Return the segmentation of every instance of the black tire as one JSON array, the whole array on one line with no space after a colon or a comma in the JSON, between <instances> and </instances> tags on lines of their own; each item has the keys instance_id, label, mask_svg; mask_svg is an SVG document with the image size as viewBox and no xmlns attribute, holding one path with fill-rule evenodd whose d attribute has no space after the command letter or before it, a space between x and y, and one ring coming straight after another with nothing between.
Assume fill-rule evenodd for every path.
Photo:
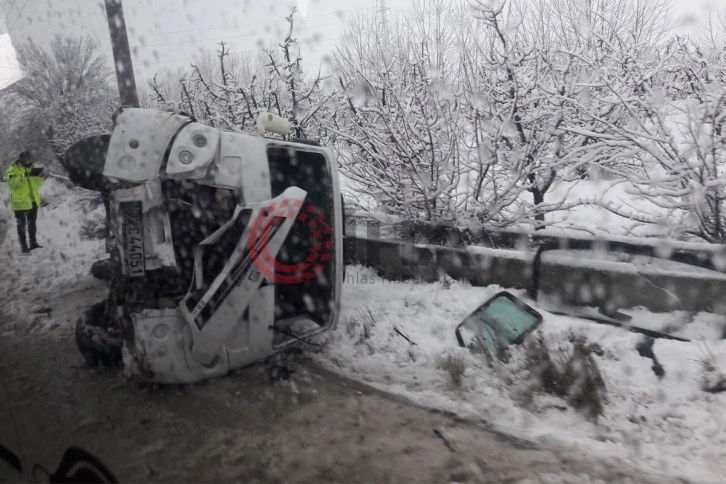
<instances>
[{"instance_id":1,"label":"black tire","mask_svg":"<svg viewBox=\"0 0 726 484\"><path fill-rule=\"evenodd\" d=\"M102 280L108 281L112 281L116 272L113 260L109 258L95 261L91 267L91 275L96 278Z\"/></svg>"},{"instance_id":2,"label":"black tire","mask_svg":"<svg viewBox=\"0 0 726 484\"><path fill-rule=\"evenodd\" d=\"M75 342L87 365L92 368L101 366L111 368L118 368L123 366L122 349L122 340L111 333L107 328L113 326L109 321L105 321L107 314L107 301L94 304L88 309L82 317L77 320L75 332Z\"/></svg>"}]
</instances>

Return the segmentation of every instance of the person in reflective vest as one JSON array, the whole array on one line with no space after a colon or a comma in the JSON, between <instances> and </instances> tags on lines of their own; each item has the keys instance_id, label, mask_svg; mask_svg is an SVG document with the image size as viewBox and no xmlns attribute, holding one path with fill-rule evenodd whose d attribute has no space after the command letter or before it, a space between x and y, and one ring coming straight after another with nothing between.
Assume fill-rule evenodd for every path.
<instances>
[{"instance_id":1,"label":"person in reflective vest","mask_svg":"<svg viewBox=\"0 0 726 484\"><path fill-rule=\"evenodd\" d=\"M39 189L45 178L45 172L44 168L34 165L30 152L24 151L19 156L5 171L5 179L8 185L10 194L10 208L14 211L17 223L17 230L22 252L26 253L41 246L37 243L36 230L36 222L38 209L41 205L41 200Z\"/></svg>"}]
</instances>

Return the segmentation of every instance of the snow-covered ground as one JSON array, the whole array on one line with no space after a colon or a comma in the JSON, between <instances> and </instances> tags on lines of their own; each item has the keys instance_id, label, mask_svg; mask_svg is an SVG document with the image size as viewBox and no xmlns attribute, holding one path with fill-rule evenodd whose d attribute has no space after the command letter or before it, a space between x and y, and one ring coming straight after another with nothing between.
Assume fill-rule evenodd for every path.
<instances>
[{"instance_id":1,"label":"snow-covered ground","mask_svg":"<svg viewBox=\"0 0 726 484\"><path fill-rule=\"evenodd\" d=\"M7 184L0 182L0 225L4 225L7 233L4 242L0 239L1 260L3 267L1 274L14 294L3 294L3 301L10 314L32 314L34 293L39 289L47 293L55 291L59 296L77 288L77 284L90 280L90 266L98 259L107 257L104 242L100 240L83 240L80 235L84 222L90 218L95 218L103 215L103 206L92 207L89 203L94 196L93 192L79 191L70 191L56 180L50 179L40 188L46 206L40 208L37 221L38 241L43 248L35 250L25 255L21 253L15 228L15 219L8 206ZM52 320L47 319L42 321L52 324Z\"/></svg>"},{"instance_id":2,"label":"snow-covered ground","mask_svg":"<svg viewBox=\"0 0 726 484\"><path fill-rule=\"evenodd\" d=\"M710 394L701 389L705 361L710 360L719 368L726 369L726 342L718 340L691 342L656 340L653 351L665 370L665 377L660 381L651 369L652 361L639 355L635 347L644 337L625 330L543 312L544 322L536 332L553 348L568 351L570 334L583 336L602 347L604 356L596 357L607 388L607 402L603 417L593 423L558 399L542 394L533 394L530 404L522 405L518 396L527 391L530 382L522 348L514 348L511 362L498 372L491 369L483 359L457 347L454 331L459 322L500 289L496 287L481 288L454 281L448 289L442 284L392 283L381 280L372 270L360 267L349 267L343 294L344 313L338 330L328 336L319 359L330 368L421 404L483 419L497 429L544 443L551 442L569 446L573 452L604 456L673 478L681 477L693 482L721 482L726 472L726 417L722 410L726 401L726 394ZM461 386L457 388L438 364L442 357L457 352L464 360L466 369ZM641 311L635 313L651 327L677 320L680 314L654 315ZM724 321L711 315L701 315L701 324L711 330ZM396 330L406 335L415 345L402 338ZM703 330L700 335L708 338L712 333ZM361 316L371 310L372 318Z\"/></svg>"},{"instance_id":3,"label":"snow-covered ground","mask_svg":"<svg viewBox=\"0 0 726 484\"><path fill-rule=\"evenodd\" d=\"M581 335L602 347L603 355L596 357L608 391L604 414L595 424L555 397L533 392L531 402L524 404L521 398L531 383L522 350L514 347L511 362L494 372L482 359L457 346L453 330L460 321L502 288L481 288L458 282L430 284L386 282L369 269L349 266L343 293L343 314L338 330L323 337L324 347L314 356L326 367L428 407L442 409L483 420L496 429L540 442L544 446L568 447L574 455L598 456L652 473L693 482L721 482L726 474L726 394L708 394L701 389L704 361L710 360L717 368L726 369L726 342L711 339L715 325L723 323L712 315L697 315L702 341L687 343L657 339L653 350L667 373L661 381L652 373L652 360L639 356L635 348L643 336L620 329L544 313L544 322L537 331L553 349L568 350L570 334ZM13 280L5 300L10 313L28 314L34 305L33 290L37 287L64 295L90 280L88 271L95 260L105 257L102 240L81 240L80 234L83 221L98 216L103 207L92 210L77 207L79 200L89 198L88 192L69 192L53 180L43 187L49 205L41 210L39 220L40 243L46 247L22 257L12 225L2 246L3 277ZM455 386L439 363L443 355L458 354L467 366L460 388ZM641 310L635 314L653 328L680 320L680 312L657 316ZM374 323L364 328L362 312L370 310ZM0 212L13 223L6 205L0 204ZM6 187L0 183L0 197L6 200ZM32 331L51 331L41 323ZM405 334L414 344L410 343L395 331Z\"/></svg>"}]
</instances>

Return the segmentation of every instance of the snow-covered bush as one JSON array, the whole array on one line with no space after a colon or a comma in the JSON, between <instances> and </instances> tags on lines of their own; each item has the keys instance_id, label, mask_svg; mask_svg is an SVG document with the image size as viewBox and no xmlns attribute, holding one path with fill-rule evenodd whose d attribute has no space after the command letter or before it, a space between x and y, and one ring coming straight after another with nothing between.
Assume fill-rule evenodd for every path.
<instances>
[{"instance_id":1,"label":"snow-covered bush","mask_svg":"<svg viewBox=\"0 0 726 484\"><path fill-rule=\"evenodd\" d=\"M552 350L542 338L533 338L526 346L526 360L531 376L532 391L539 391L565 399L570 406L582 412L590 419L596 419L603 414L606 397L606 387L593 354L597 353L597 346L587 344L583 339L572 339L571 344L571 349L563 350Z\"/></svg>"},{"instance_id":2,"label":"snow-covered bush","mask_svg":"<svg viewBox=\"0 0 726 484\"><path fill-rule=\"evenodd\" d=\"M704 391L711 393L717 393L726 392L726 376L723 371L719 369L717 365L716 365L712 356L711 356L701 361L702 368L701 381L701 386Z\"/></svg>"},{"instance_id":3,"label":"snow-covered bush","mask_svg":"<svg viewBox=\"0 0 726 484\"><path fill-rule=\"evenodd\" d=\"M44 205L49 208L53 208L67 200L72 191L68 186L61 181L55 178L49 177L44 181L39 190Z\"/></svg>"},{"instance_id":4,"label":"snow-covered bush","mask_svg":"<svg viewBox=\"0 0 726 484\"><path fill-rule=\"evenodd\" d=\"M106 218L104 214L95 212L82 222L80 237L85 240L101 240L106 238Z\"/></svg>"},{"instance_id":5,"label":"snow-covered bush","mask_svg":"<svg viewBox=\"0 0 726 484\"><path fill-rule=\"evenodd\" d=\"M598 344L588 344L584 339L571 336L569 341L562 342L556 346L548 342L540 335L530 335L523 345L505 348L497 355L491 354L486 347L475 348L474 353L483 367L480 371L484 371L489 376L492 385L510 394L511 398L525 407L533 406L536 395L549 395L566 401L569 406L583 413L587 418L595 420L603 414L606 401L606 387L594 355L602 354Z\"/></svg>"},{"instance_id":6,"label":"snow-covered bush","mask_svg":"<svg viewBox=\"0 0 726 484\"><path fill-rule=\"evenodd\" d=\"M466 365L464 356L459 352L448 352L440 357L437 362L438 369L446 373L456 387L460 387L466 370Z\"/></svg>"},{"instance_id":7,"label":"snow-covered bush","mask_svg":"<svg viewBox=\"0 0 726 484\"><path fill-rule=\"evenodd\" d=\"M378 322L380 315L376 314L372 308L368 307L361 307L353 315L349 316L343 320L343 325L349 337L356 341L355 345L365 344L371 337L372 333Z\"/></svg>"}]
</instances>

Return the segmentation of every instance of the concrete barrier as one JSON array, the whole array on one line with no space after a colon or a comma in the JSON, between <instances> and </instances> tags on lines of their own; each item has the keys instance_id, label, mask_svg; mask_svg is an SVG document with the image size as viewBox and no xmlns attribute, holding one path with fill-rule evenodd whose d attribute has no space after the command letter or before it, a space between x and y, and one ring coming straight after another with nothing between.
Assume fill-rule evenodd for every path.
<instances>
[{"instance_id":1,"label":"concrete barrier","mask_svg":"<svg viewBox=\"0 0 726 484\"><path fill-rule=\"evenodd\" d=\"M423 282L433 282L445 274L454 279L466 281L478 286L496 285L506 288L523 289L550 300L554 294L560 304L584 305L625 309L641 305L655 312L678 310L726 313L726 303L722 302L726 289L726 275L715 271L697 272L639 271L627 270L627 264L596 264L592 267L580 261L573 265L562 261L547 261L546 257L540 261L537 277L540 287L534 287L533 280L535 253L478 247L460 248L420 245L399 241L357 237L347 237L345 241L345 264L359 264L373 268L379 276L393 280L417 280ZM644 246L642 253L647 255L654 251L652 247ZM699 259L698 254L689 254L689 259Z\"/></svg>"},{"instance_id":2,"label":"concrete barrier","mask_svg":"<svg viewBox=\"0 0 726 484\"><path fill-rule=\"evenodd\" d=\"M538 300L547 300L559 304L592 306L613 309L626 309L643 306L654 312L667 312L675 310L726 313L722 300L726 290L726 279L725 275L701 276L687 274L648 272L630 272L600 269L579 265L575 267L561 263L543 262Z\"/></svg>"},{"instance_id":3,"label":"concrete barrier","mask_svg":"<svg viewBox=\"0 0 726 484\"><path fill-rule=\"evenodd\" d=\"M447 275L454 279L469 281L472 285L483 286L497 284L503 287L526 289L531 288L531 258L523 258L513 251L504 251L500 254L477 253L469 250L437 246L423 246L399 241L354 237L346 237L344 251L346 264L360 264L375 269L379 276L393 280L417 280L423 282L432 282L437 280L443 275Z\"/></svg>"}]
</instances>

